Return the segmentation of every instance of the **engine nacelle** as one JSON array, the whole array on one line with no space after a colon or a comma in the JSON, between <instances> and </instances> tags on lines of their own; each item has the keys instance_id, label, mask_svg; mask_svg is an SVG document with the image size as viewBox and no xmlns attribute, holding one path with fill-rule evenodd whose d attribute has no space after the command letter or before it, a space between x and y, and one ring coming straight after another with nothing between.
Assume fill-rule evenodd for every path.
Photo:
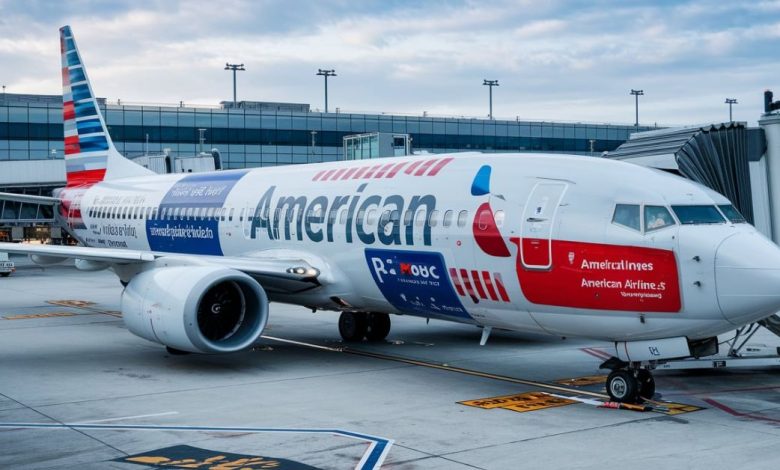
<instances>
[{"instance_id":1,"label":"engine nacelle","mask_svg":"<svg viewBox=\"0 0 780 470\"><path fill-rule=\"evenodd\" d=\"M121 306L124 322L132 333L148 340L179 350L202 353L226 353L238 351L249 347L255 343L265 328L268 318L268 302L266 293L257 281L242 272L225 268L210 266L182 266L151 269L134 276L123 293Z\"/></svg>"}]
</instances>

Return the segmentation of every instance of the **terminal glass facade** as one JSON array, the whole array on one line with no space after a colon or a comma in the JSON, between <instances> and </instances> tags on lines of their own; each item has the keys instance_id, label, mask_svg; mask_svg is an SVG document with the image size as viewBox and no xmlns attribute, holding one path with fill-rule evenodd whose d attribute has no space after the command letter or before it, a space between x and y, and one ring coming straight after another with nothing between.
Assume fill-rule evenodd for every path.
<instances>
[{"instance_id":1,"label":"terminal glass facade","mask_svg":"<svg viewBox=\"0 0 780 470\"><path fill-rule=\"evenodd\" d=\"M599 155L603 151L613 150L626 140L635 127L622 125L515 121L373 114L326 113L285 110L202 108L154 106L139 106L103 104L102 109L112 138L119 151L129 157L150 153L159 153L168 148L175 156L192 156L200 150L198 128L206 129L204 149L219 148L225 169L339 160L343 158L343 138L349 135L373 132L410 134L413 150L425 150L432 153L467 151L498 152L522 151L559 152ZM57 95L8 95L0 95L0 160L63 158L63 134L61 97Z\"/></svg>"}]
</instances>

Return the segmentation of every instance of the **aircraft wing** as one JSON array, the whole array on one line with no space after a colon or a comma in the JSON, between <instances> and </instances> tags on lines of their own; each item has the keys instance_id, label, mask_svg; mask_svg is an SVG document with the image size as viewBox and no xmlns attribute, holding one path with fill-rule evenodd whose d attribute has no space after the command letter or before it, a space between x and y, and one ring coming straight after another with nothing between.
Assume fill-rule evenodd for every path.
<instances>
[{"instance_id":1,"label":"aircraft wing","mask_svg":"<svg viewBox=\"0 0 780 470\"><path fill-rule=\"evenodd\" d=\"M0 192L0 200L12 201L17 202L35 204L52 205L56 205L61 202L58 198L43 196L21 194Z\"/></svg>"},{"instance_id":2,"label":"aircraft wing","mask_svg":"<svg viewBox=\"0 0 780 470\"><path fill-rule=\"evenodd\" d=\"M289 250L270 250L258 252L246 257L227 257L168 253L137 250L72 246L42 245L7 243L0 243L0 252L31 255L35 261L39 261L43 264L51 264L69 259L79 259L118 265L141 263L151 263L162 259L183 264L202 265L214 265L238 270L255 278L266 288L285 293L293 293L322 285L322 270L327 264L318 258L313 258L305 253Z\"/></svg>"}]
</instances>

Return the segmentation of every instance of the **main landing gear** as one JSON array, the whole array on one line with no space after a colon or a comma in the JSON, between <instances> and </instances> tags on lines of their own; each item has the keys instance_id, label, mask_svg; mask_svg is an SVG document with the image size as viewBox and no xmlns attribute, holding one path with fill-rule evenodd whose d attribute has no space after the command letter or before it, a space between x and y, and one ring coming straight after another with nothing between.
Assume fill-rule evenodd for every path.
<instances>
[{"instance_id":1,"label":"main landing gear","mask_svg":"<svg viewBox=\"0 0 780 470\"><path fill-rule=\"evenodd\" d=\"M635 363L627 363L616 358L612 358L603 364L602 363L601 368L608 368L612 370L607 379L606 385L607 393L613 401L632 404L641 403L646 400L652 399L655 393L655 381L649 369L643 368L639 365Z\"/></svg>"},{"instance_id":2,"label":"main landing gear","mask_svg":"<svg viewBox=\"0 0 780 470\"><path fill-rule=\"evenodd\" d=\"M384 313L366 312L344 312L340 315L339 322L339 331L342 337L345 342L357 342L365 339L369 341L381 341L385 339L389 333L391 328L391 321L388 314Z\"/></svg>"}]
</instances>

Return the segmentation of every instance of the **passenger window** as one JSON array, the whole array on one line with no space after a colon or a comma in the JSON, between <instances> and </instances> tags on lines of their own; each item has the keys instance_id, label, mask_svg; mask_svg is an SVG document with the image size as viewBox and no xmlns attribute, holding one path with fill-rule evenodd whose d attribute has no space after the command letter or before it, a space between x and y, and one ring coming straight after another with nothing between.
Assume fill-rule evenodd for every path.
<instances>
[{"instance_id":1,"label":"passenger window","mask_svg":"<svg viewBox=\"0 0 780 470\"><path fill-rule=\"evenodd\" d=\"M615 210L613 218L613 223L638 231L641 231L640 220L640 209L639 205L617 204Z\"/></svg>"},{"instance_id":2,"label":"passenger window","mask_svg":"<svg viewBox=\"0 0 780 470\"><path fill-rule=\"evenodd\" d=\"M228 217L228 221L232 221L233 219L234 213L234 209L236 208L231 208Z\"/></svg>"},{"instance_id":3,"label":"passenger window","mask_svg":"<svg viewBox=\"0 0 780 470\"><path fill-rule=\"evenodd\" d=\"M443 221L442 225L445 227L448 227L452 225L453 211L451 210L447 210L444 214Z\"/></svg>"},{"instance_id":4,"label":"passenger window","mask_svg":"<svg viewBox=\"0 0 780 470\"><path fill-rule=\"evenodd\" d=\"M647 232L657 230L675 224L669 211L663 206L644 206L644 218L645 228Z\"/></svg>"},{"instance_id":5,"label":"passenger window","mask_svg":"<svg viewBox=\"0 0 780 470\"><path fill-rule=\"evenodd\" d=\"M348 211L345 209L341 211L340 216L340 224L346 224L346 222Z\"/></svg>"},{"instance_id":6,"label":"passenger window","mask_svg":"<svg viewBox=\"0 0 780 470\"><path fill-rule=\"evenodd\" d=\"M468 215L468 211L464 210L463 210L459 212L457 222L458 227L465 227L467 223Z\"/></svg>"},{"instance_id":7,"label":"passenger window","mask_svg":"<svg viewBox=\"0 0 780 470\"><path fill-rule=\"evenodd\" d=\"M379 222L380 225L385 226L390 220L391 214L389 210L384 210L386 211L383 211L380 217Z\"/></svg>"},{"instance_id":8,"label":"passenger window","mask_svg":"<svg viewBox=\"0 0 780 470\"><path fill-rule=\"evenodd\" d=\"M420 227L421 227L425 224L426 216L426 212L419 210L415 215L415 226Z\"/></svg>"},{"instance_id":9,"label":"passenger window","mask_svg":"<svg viewBox=\"0 0 780 470\"><path fill-rule=\"evenodd\" d=\"M377 216L377 210L372 208L367 212L366 221L367 225L372 225L376 222Z\"/></svg>"},{"instance_id":10,"label":"passenger window","mask_svg":"<svg viewBox=\"0 0 780 470\"><path fill-rule=\"evenodd\" d=\"M404 218L403 221L404 225L410 225L412 221L412 216L413 216L412 212L407 210L404 214Z\"/></svg>"},{"instance_id":11,"label":"passenger window","mask_svg":"<svg viewBox=\"0 0 780 470\"><path fill-rule=\"evenodd\" d=\"M438 223L438 214L439 214L438 210L432 210L428 219L428 225L431 227L435 227Z\"/></svg>"}]
</instances>

